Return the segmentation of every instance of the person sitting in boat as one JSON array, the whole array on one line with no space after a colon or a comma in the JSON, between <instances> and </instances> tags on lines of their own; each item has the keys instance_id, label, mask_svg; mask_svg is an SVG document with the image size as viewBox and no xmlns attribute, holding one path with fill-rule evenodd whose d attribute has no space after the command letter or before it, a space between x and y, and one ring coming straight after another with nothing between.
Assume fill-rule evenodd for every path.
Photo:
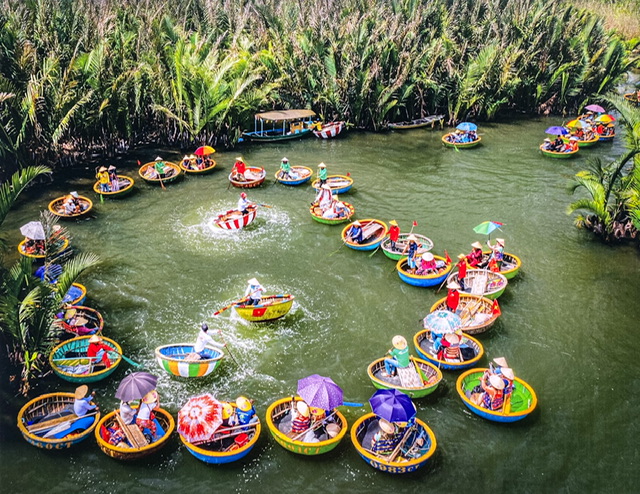
<instances>
[{"instance_id":1,"label":"person sitting in boat","mask_svg":"<svg viewBox=\"0 0 640 494\"><path fill-rule=\"evenodd\" d=\"M185 155L183 158L181 163L182 167L189 170L192 169L192 163L189 157L190 156Z\"/></svg>"},{"instance_id":2,"label":"person sitting in boat","mask_svg":"<svg viewBox=\"0 0 640 494\"><path fill-rule=\"evenodd\" d=\"M460 336L454 333L449 333L444 335L440 342L440 347L437 355L439 360L443 360L451 362L461 362L461 353L460 346L461 340Z\"/></svg>"},{"instance_id":3,"label":"person sitting in boat","mask_svg":"<svg viewBox=\"0 0 640 494\"><path fill-rule=\"evenodd\" d=\"M411 274L415 273L417 267L416 256L419 246L417 242L417 238L412 233L408 237L408 242L403 251L401 255L407 255L407 265L408 267L407 271Z\"/></svg>"},{"instance_id":4,"label":"person sitting in boat","mask_svg":"<svg viewBox=\"0 0 640 494\"><path fill-rule=\"evenodd\" d=\"M148 166L145 171L144 174L145 178L153 180L160 178L154 166Z\"/></svg>"},{"instance_id":5,"label":"person sitting in boat","mask_svg":"<svg viewBox=\"0 0 640 494\"><path fill-rule=\"evenodd\" d=\"M297 401L294 408L292 410L293 415L292 420L292 424L291 433L295 436L303 433L308 430L311 424L310 412L307 403L303 401Z\"/></svg>"},{"instance_id":6,"label":"person sitting in boat","mask_svg":"<svg viewBox=\"0 0 640 494\"><path fill-rule=\"evenodd\" d=\"M501 376L503 380L505 385L504 390L504 399L506 404L507 399L510 398L513 392L514 386L515 375L512 369L508 367L503 367L501 370Z\"/></svg>"},{"instance_id":7,"label":"person sitting in boat","mask_svg":"<svg viewBox=\"0 0 640 494\"><path fill-rule=\"evenodd\" d=\"M283 179L292 179L291 174L291 167L289 163L289 160L285 157L283 157L281 163L280 168L279 177Z\"/></svg>"},{"instance_id":8,"label":"person sitting in boat","mask_svg":"<svg viewBox=\"0 0 640 494\"><path fill-rule=\"evenodd\" d=\"M207 352L205 352L205 347L207 344L216 345L215 341L208 333L209 328L207 324L203 323L199 332L197 338L196 342L194 346L194 352L198 355L200 359L206 359L210 358Z\"/></svg>"},{"instance_id":9,"label":"person sitting in boat","mask_svg":"<svg viewBox=\"0 0 640 494\"><path fill-rule=\"evenodd\" d=\"M36 240L25 237L25 243L23 249L24 253L28 254L43 255L45 254L45 244L44 240Z\"/></svg>"},{"instance_id":10,"label":"person sitting in boat","mask_svg":"<svg viewBox=\"0 0 640 494\"><path fill-rule=\"evenodd\" d=\"M471 253L467 255L467 260L470 267L478 267L482 262L483 256L482 249L482 245L477 241L471 244L472 248Z\"/></svg>"},{"instance_id":11,"label":"person sitting in boat","mask_svg":"<svg viewBox=\"0 0 640 494\"><path fill-rule=\"evenodd\" d=\"M238 199L238 204L237 209L244 215L248 214L248 209L253 203L247 199L247 195L245 192L241 192L240 197L239 201Z\"/></svg>"},{"instance_id":12,"label":"person sitting in boat","mask_svg":"<svg viewBox=\"0 0 640 494\"><path fill-rule=\"evenodd\" d=\"M94 366L101 365L106 368L110 368L112 364L109 358L109 352L115 350L104 343L99 335L95 334L89 338L89 344L87 350L87 356L91 359Z\"/></svg>"},{"instance_id":13,"label":"person sitting in boat","mask_svg":"<svg viewBox=\"0 0 640 494\"><path fill-rule=\"evenodd\" d=\"M390 223L389 233L388 233L390 241L390 247L392 251L397 251L396 244L398 240L400 232L400 228L395 220L391 220Z\"/></svg>"},{"instance_id":14,"label":"person sitting in boat","mask_svg":"<svg viewBox=\"0 0 640 494\"><path fill-rule=\"evenodd\" d=\"M129 402L122 400L119 407L119 414L122 420L125 425L130 425L135 423L136 415L137 411L133 408Z\"/></svg>"},{"instance_id":15,"label":"person sitting in boat","mask_svg":"<svg viewBox=\"0 0 640 494\"><path fill-rule=\"evenodd\" d=\"M335 207L336 217L339 218L343 218L348 216L350 212L349 208L343 203L345 202L340 201L338 195L334 195L335 203Z\"/></svg>"},{"instance_id":16,"label":"person sitting in boat","mask_svg":"<svg viewBox=\"0 0 640 494\"><path fill-rule=\"evenodd\" d=\"M491 250L490 258L489 261L494 260L496 264L499 272L502 265L504 257L504 239L500 238L496 238L496 242L493 246L489 240L487 241L487 245Z\"/></svg>"},{"instance_id":17,"label":"person sitting in boat","mask_svg":"<svg viewBox=\"0 0 640 494\"><path fill-rule=\"evenodd\" d=\"M346 233L346 240L353 243L358 244L362 243L363 239L363 234L361 224L360 222L356 220L352 224Z\"/></svg>"},{"instance_id":18,"label":"person sitting in boat","mask_svg":"<svg viewBox=\"0 0 640 494\"><path fill-rule=\"evenodd\" d=\"M237 425L247 425L253 422L257 422L257 418L255 410L250 400L243 396L241 396L236 399L236 409Z\"/></svg>"},{"instance_id":19,"label":"person sitting in boat","mask_svg":"<svg viewBox=\"0 0 640 494\"><path fill-rule=\"evenodd\" d=\"M330 219L337 218L337 214L336 209L337 201L333 195L332 199L328 207L323 211L322 216L323 218Z\"/></svg>"},{"instance_id":20,"label":"person sitting in boat","mask_svg":"<svg viewBox=\"0 0 640 494\"><path fill-rule=\"evenodd\" d=\"M462 291L466 290L465 289L465 282L467 271L468 264L467 263L467 257L462 253L458 255L459 262L455 265L458 270L458 282Z\"/></svg>"},{"instance_id":21,"label":"person sitting in boat","mask_svg":"<svg viewBox=\"0 0 640 494\"><path fill-rule=\"evenodd\" d=\"M108 168L111 192L116 192L120 190L120 186L119 179L117 173L116 167L114 165L110 165Z\"/></svg>"},{"instance_id":22,"label":"person sitting in boat","mask_svg":"<svg viewBox=\"0 0 640 494\"><path fill-rule=\"evenodd\" d=\"M426 252L421 256L419 269L416 272L416 274L421 275L425 275L434 274L438 272L438 271L434 255L430 252Z\"/></svg>"},{"instance_id":23,"label":"person sitting in boat","mask_svg":"<svg viewBox=\"0 0 640 494\"><path fill-rule=\"evenodd\" d=\"M136 424L143 433L146 428L155 436L156 432L155 415L153 411L159 408L159 396L156 390L152 390L143 397L136 417Z\"/></svg>"},{"instance_id":24,"label":"person sitting in boat","mask_svg":"<svg viewBox=\"0 0 640 494\"><path fill-rule=\"evenodd\" d=\"M459 291L462 287L454 281L450 281L447 285L448 291L446 301L446 306L449 311L456 313L459 303L460 295Z\"/></svg>"},{"instance_id":25,"label":"person sitting in boat","mask_svg":"<svg viewBox=\"0 0 640 494\"><path fill-rule=\"evenodd\" d=\"M96 413L99 411L99 407L94 403L95 391L87 396L88 390L88 386L82 385L75 389L74 398L73 411L78 417L82 417L92 412Z\"/></svg>"},{"instance_id":26,"label":"person sitting in boat","mask_svg":"<svg viewBox=\"0 0 640 494\"><path fill-rule=\"evenodd\" d=\"M502 368L508 368L508 363L504 357L495 357L489 365L489 373L491 374L502 375Z\"/></svg>"},{"instance_id":27,"label":"person sitting in boat","mask_svg":"<svg viewBox=\"0 0 640 494\"><path fill-rule=\"evenodd\" d=\"M504 400L504 392L505 384L503 379L499 376L494 374L488 375L484 373L481 379L481 385L483 390L482 397L481 406L486 409L496 411L503 407Z\"/></svg>"},{"instance_id":28,"label":"person sitting in boat","mask_svg":"<svg viewBox=\"0 0 640 494\"><path fill-rule=\"evenodd\" d=\"M321 186L325 184L326 184L327 178L327 171L326 166L323 162L318 165L318 176L320 183Z\"/></svg>"},{"instance_id":29,"label":"person sitting in boat","mask_svg":"<svg viewBox=\"0 0 640 494\"><path fill-rule=\"evenodd\" d=\"M158 156L155 160L154 167L153 167L157 174L160 179L162 179L166 178L165 162L164 162L162 158Z\"/></svg>"},{"instance_id":30,"label":"person sitting in boat","mask_svg":"<svg viewBox=\"0 0 640 494\"><path fill-rule=\"evenodd\" d=\"M101 192L110 192L110 179L107 167L101 166L97 172L96 177L99 182L99 187Z\"/></svg>"},{"instance_id":31,"label":"person sitting in boat","mask_svg":"<svg viewBox=\"0 0 640 494\"><path fill-rule=\"evenodd\" d=\"M410 356L406 339L400 335L393 336L392 342L393 348L387 351L391 358L384 358L385 372L381 373L382 377L390 377L397 374L397 368L405 368L410 366Z\"/></svg>"},{"instance_id":32,"label":"person sitting in boat","mask_svg":"<svg viewBox=\"0 0 640 494\"><path fill-rule=\"evenodd\" d=\"M246 181L245 175L246 169L246 165L241 157L236 157L236 161L232 169L231 174L232 178L237 181Z\"/></svg>"},{"instance_id":33,"label":"person sitting in boat","mask_svg":"<svg viewBox=\"0 0 640 494\"><path fill-rule=\"evenodd\" d=\"M236 409L231 403L227 402L221 402L222 410L221 417L222 415L222 422L221 427L233 427L237 424Z\"/></svg>"},{"instance_id":34,"label":"person sitting in boat","mask_svg":"<svg viewBox=\"0 0 640 494\"><path fill-rule=\"evenodd\" d=\"M478 138L477 132L474 130L467 132L468 142L473 142L477 140Z\"/></svg>"},{"instance_id":35,"label":"person sitting in boat","mask_svg":"<svg viewBox=\"0 0 640 494\"><path fill-rule=\"evenodd\" d=\"M248 281L248 286L244 294L244 298L247 298L247 301L243 304L248 305L260 305L261 300L262 296L261 294L265 291L264 287L260 284L256 278L253 278Z\"/></svg>"},{"instance_id":36,"label":"person sitting in boat","mask_svg":"<svg viewBox=\"0 0 640 494\"><path fill-rule=\"evenodd\" d=\"M551 149L554 147L549 138L545 138L543 142L542 149L545 150L550 151L554 151L554 149Z\"/></svg>"},{"instance_id":37,"label":"person sitting in boat","mask_svg":"<svg viewBox=\"0 0 640 494\"><path fill-rule=\"evenodd\" d=\"M81 204L79 200L79 196L77 192L73 191L67 197L63 205L64 213L68 215L77 214L82 213L82 208Z\"/></svg>"},{"instance_id":38,"label":"person sitting in boat","mask_svg":"<svg viewBox=\"0 0 640 494\"><path fill-rule=\"evenodd\" d=\"M126 440L126 435L119 425L117 421L106 427L108 434L108 443L113 446L118 446Z\"/></svg>"},{"instance_id":39,"label":"person sitting in boat","mask_svg":"<svg viewBox=\"0 0 640 494\"><path fill-rule=\"evenodd\" d=\"M399 435L394 424L382 418L381 417L378 421L379 428L374 435L371 441L371 451L378 455L390 455L395 449L400 439Z\"/></svg>"},{"instance_id":40,"label":"person sitting in boat","mask_svg":"<svg viewBox=\"0 0 640 494\"><path fill-rule=\"evenodd\" d=\"M559 134L553 142L551 149L552 151L559 152L561 151L564 145L564 143L560 135L559 137Z\"/></svg>"}]
</instances>

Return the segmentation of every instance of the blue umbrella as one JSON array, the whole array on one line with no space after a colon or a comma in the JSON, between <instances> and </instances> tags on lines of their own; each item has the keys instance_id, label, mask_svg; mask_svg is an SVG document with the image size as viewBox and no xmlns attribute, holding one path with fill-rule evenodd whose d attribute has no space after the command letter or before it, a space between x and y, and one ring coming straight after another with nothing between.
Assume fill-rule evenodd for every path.
<instances>
[{"instance_id":1,"label":"blue umbrella","mask_svg":"<svg viewBox=\"0 0 640 494\"><path fill-rule=\"evenodd\" d=\"M416 416L416 407L409 396L395 389L380 389L373 394L369 401L373 412L379 417L391 422L407 422Z\"/></svg>"},{"instance_id":2,"label":"blue umbrella","mask_svg":"<svg viewBox=\"0 0 640 494\"><path fill-rule=\"evenodd\" d=\"M441 334L453 333L462 326L462 321L460 317L454 313L446 310L436 310L427 315L424 319L423 322L424 327L436 333Z\"/></svg>"},{"instance_id":3,"label":"blue umbrella","mask_svg":"<svg viewBox=\"0 0 640 494\"><path fill-rule=\"evenodd\" d=\"M461 122L456 128L456 129L467 132L474 131L478 130L477 129L477 125L470 122Z\"/></svg>"},{"instance_id":4,"label":"blue umbrella","mask_svg":"<svg viewBox=\"0 0 640 494\"><path fill-rule=\"evenodd\" d=\"M559 126L552 126L548 128L547 128L545 132L546 134L553 135L565 135L569 134L569 132L566 128Z\"/></svg>"}]
</instances>

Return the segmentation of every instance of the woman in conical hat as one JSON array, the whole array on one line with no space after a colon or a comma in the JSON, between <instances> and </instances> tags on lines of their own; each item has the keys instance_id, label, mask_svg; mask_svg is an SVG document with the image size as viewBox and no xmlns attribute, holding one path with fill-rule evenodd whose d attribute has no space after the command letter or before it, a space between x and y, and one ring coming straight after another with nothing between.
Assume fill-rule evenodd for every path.
<instances>
[{"instance_id":1,"label":"woman in conical hat","mask_svg":"<svg viewBox=\"0 0 640 494\"><path fill-rule=\"evenodd\" d=\"M388 233L390 241L390 246L392 251L396 251L396 243L398 240L400 232L400 229L396 220L392 220L388 223L391 225L389 229L389 233Z\"/></svg>"},{"instance_id":2,"label":"woman in conical hat","mask_svg":"<svg viewBox=\"0 0 640 494\"><path fill-rule=\"evenodd\" d=\"M248 280L248 286L245 292L244 297L249 299L245 303L245 305L259 305L262 297L261 293L265 291L264 287L260 284L256 278L251 278L253 279Z\"/></svg>"},{"instance_id":3,"label":"woman in conical hat","mask_svg":"<svg viewBox=\"0 0 640 494\"><path fill-rule=\"evenodd\" d=\"M471 244L472 248L471 253L467 255L467 259L468 263L471 267L479 267L482 262L483 255L482 250L482 245L477 241Z\"/></svg>"},{"instance_id":4,"label":"woman in conical hat","mask_svg":"<svg viewBox=\"0 0 640 494\"><path fill-rule=\"evenodd\" d=\"M496 242L493 246L488 239L487 244L492 251L489 261L494 260L497 266L498 270L500 269L503 261L504 255L504 245L505 241L501 238L496 238Z\"/></svg>"}]
</instances>

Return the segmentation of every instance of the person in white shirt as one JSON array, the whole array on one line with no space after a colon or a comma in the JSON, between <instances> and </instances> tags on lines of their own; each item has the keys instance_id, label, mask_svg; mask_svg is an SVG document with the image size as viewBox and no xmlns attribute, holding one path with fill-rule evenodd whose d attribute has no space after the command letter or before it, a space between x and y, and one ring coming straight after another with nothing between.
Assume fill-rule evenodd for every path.
<instances>
[{"instance_id":1,"label":"person in white shirt","mask_svg":"<svg viewBox=\"0 0 640 494\"><path fill-rule=\"evenodd\" d=\"M249 299L244 303L247 305L259 305L262 297L261 293L265 290L255 277L248 281L248 286L245 292L244 297Z\"/></svg>"},{"instance_id":2,"label":"person in white shirt","mask_svg":"<svg viewBox=\"0 0 640 494\"><path fill-rule=\"evenodd\" d=\"M208 333L208 325L205 323L203 323L199 332L197 338L196 342L194 346L194 352L198 354L201 359L211 358L204 352L206 344L216 345L215 341Z\"/></svg>"}]
</instances>

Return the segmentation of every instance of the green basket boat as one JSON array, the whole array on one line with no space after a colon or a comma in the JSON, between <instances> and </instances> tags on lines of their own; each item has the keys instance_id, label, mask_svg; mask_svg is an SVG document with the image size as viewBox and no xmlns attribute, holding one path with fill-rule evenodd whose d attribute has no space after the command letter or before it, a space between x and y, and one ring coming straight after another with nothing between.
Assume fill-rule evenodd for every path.
<instances>
[{"instance_id":1,"label":"green basket boat","mask_svg":"<svg viewBox=\"0 0 640 494\"><path fill-rule=\"evenodd\" d=\"M122 351L120 346L114 341L106 337L102 337L102 342L114 350L107 353L111 362L111 366L107 367L95 363L91 358L87 357L87 351L89 344L89 339L93 336L80 336L66 341L56 346L52 351L49 357L49 362L54 373L64 380L75 383L91 383L104 379L113 373L119 365L122 359Z\"/></svg>"},{"instance_id":2,"label":"green basket boat","mask_svg":"<svg viewBox=\"0 0 640 494\"><path fill-rule=\"evenodd\" d=\"M557 159L568 159L573 157L579 152L579 148L575 150L568 152L559 152L555 151L547 150L543 148L544 144L540 144L539 148L542 154L550 158Z\"/></svg>"},{"instance_id":3,"label":"green basket boat","mask_svg":"<svg viewBox=\"0 0 640 494\"><path fill-rule=\"evenodd\" d=\"M418 358L410 357L412 363L419 372L422 383L422 387L411 387L403 386L399 376L391 376L385 377L381 374L385 371L384 358L377 359L368 366L367 371L369 377L375 387L379 389L395 389L404 393L413 398L421 398L430 394L436 390L443 377L442 373L437 367L426 361Z\"/></svg>"},{"instance_id":4,"label":"green basket boat","mask_svg":"<svg viewBox=\"0 0 640 494\"><path fill-rule=\"evenodd\" d=\"M509 280L515 277L519 272L522 266L522 262L520 258L516 255L504 252L503 255L503 260L502 264L500 268L500 272L503 276ZM489 251L483 251L482 263L488 262L491 252ZM470 271L477 268L469 268Z\"/></svg>"},{"instance_id":5,"label":"green basket boat","mask_svg":"<svg viewBox=\"0 0 640 494\"><path fill-rule=\"evenodd\" d=\"M449 133L444 135L441 139L445 147L461 149L466 149L475 147L480 144L482 139L478 136L477 140L469 142L461 143L454 143L447 140L447 136L452 135L454 133Z\"/></svg>"},{"instance_id":6,"label":"green basket boat","mask_svg":"<svg viewBox=\"0 0 640 494\"><path fill-rule=\"evenodd\" d=\"M312 217L315 221L325 224L334 225L344 223L349 221L351 217L355 214L355 209L353 205L347 202L341 201L348 208L349 212L346 216L337 218L323 218L321 209L318 206L312 205L309 210Z\"/></svg>"},{"instance_id":7,"label":"green basket boat","mask_svg":"<svg viewBox=\"0 0 640 494\"><path fill-rule=\"evenodd\" d=\"M383 240L380 246L385 256L396 261L407 255L402 253L407 245L407 240L410 234L408 233L401 233L398 237L395 250L391 250L391 241L388 236ZM416 255L416 260L425 253L429 251L433 248L434 244L432 240L423 235L417 234L412 234L417 238L418 248Z\"/></svg>"},{"instance_id":8,"label":"green basket boat","mask_svg":"<svg viewBox=\"0 0 640 494\"><path fill-rule=\"evenodd\" d=\"M464 280L465 290L459 290L460 294L471 294L477 296L481 295L486 298L492 300L499 298L504 292L508 284L507 278L502 273L498 273L483 269L468 269ZM455 272L449 276L448 281L453 281L459 284L459 272ZM481 292L483 282L484 286L483 294ZM485 281L476 281L477 279ZM480 288L476 285L480 284Z\"/></svg>"},{"instance_id":9,"label":"green basket boat","mask_svg":"<svg viewBox=\"0 0 640 494\"><path fill-rule=\"evenodd\" d=\"M599 142L600 136L596 134L595 137L589 140L582 140L578 139L578 146L579 148L583 148L590 147L595 145ZM562 138L563 142L568 143L570 142L570 137L563 136Z\"/></svg>"}]
</instances>

